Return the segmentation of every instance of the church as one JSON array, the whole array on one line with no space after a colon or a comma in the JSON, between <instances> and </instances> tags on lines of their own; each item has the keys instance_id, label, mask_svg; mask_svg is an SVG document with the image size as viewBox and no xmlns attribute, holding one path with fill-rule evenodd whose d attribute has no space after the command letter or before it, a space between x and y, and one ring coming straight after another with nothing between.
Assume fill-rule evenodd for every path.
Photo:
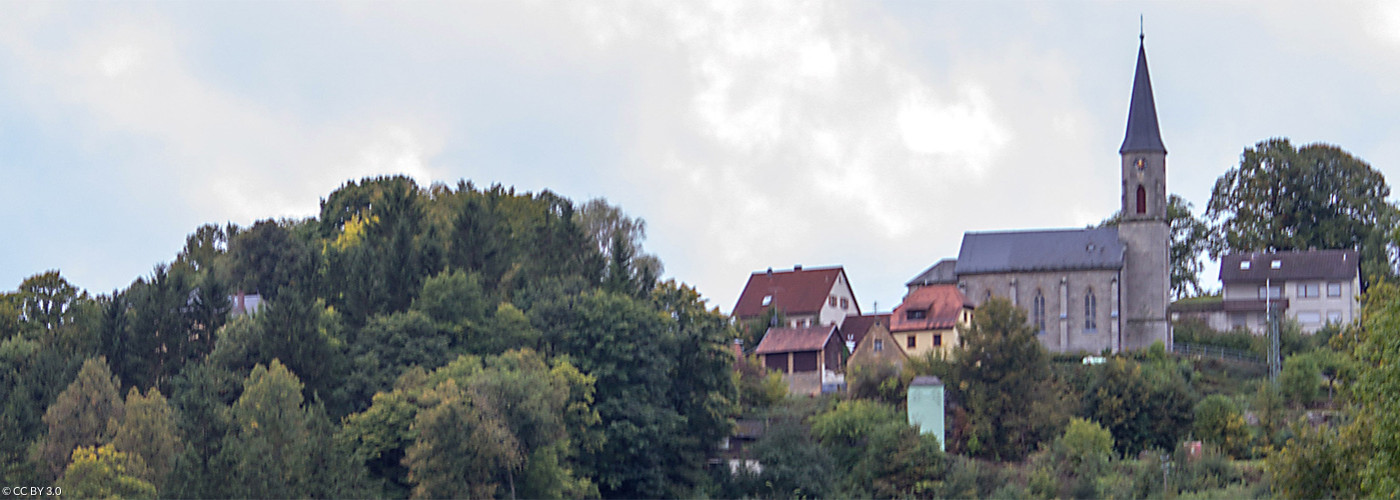
<instances>
[{"instance_id":1,"label":"church","mask_svg":"<svg viewBox=\"0 0 1400 500\"><path fill-rule=\"evenodd\" d=\"M1165 161L1167 152L1161 139L1143 42L1141 35L1125 134L1120 150L1121 218L1117 226L1083 229L1043 229L964 233L958 258L942 260L906 284L911 292L921 287L955 285L975 307L995 296L1005 298L1026 311L1029 322L1046 349L1058 352L1116 352L1146 348L1159 340L1170 350L1172 342L1168 316L1169 294L1169 237Z\"/></svg>"}]
</instances>

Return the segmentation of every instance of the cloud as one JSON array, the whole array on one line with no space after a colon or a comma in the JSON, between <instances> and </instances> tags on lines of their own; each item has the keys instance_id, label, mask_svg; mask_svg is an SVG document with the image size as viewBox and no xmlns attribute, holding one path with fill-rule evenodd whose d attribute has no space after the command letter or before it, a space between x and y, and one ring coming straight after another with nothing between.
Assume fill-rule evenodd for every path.
<instances>
[{"instance_id":1,"label":"cloud","mask_svg":"<svg viewBox=\"0 0 1400 500\"><path fill-rule=\"evenodd\" d=\"M930 75L878 31L887 19L839 2L770 3L714 2L659 6L650 3L585 5L579 14L604 50L641 45L657 47L687 71L679 107L641 105L633 168L656 185L656 195L643 202L645 215L659 230L652 232L653 242L683 255L669 269L686 279L696 278L724 306L749 271L809 259L808 264L837 264L876 245L900 244L933 228L960 231L937 221L950 218L956 206L927 203L952 193L963 180L985 174L1007 145L1012 133L981 81L970 75ZM654 124L663 122L668 135L653 134Z\"/></svg>"}]
</instances>

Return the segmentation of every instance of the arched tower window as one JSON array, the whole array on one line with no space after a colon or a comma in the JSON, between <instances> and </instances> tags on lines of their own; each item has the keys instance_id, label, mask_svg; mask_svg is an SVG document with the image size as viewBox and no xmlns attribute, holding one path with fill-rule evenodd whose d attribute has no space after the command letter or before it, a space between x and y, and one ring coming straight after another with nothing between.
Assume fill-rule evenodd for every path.
<instances>
[{"instance_id":1,"label":"arched tower window","mask_svg":"<svg viewBox=\"0 0 1400 500\"><path fill-rule=\"evenodd\" d=\"M1037 334L1041 334L1045 333L1045 300L1043 294L1038 289L1033 301L1033 322Z\"/></svg>"},{"instance_id":2,"label":"arched tower window","mask_svg":"<svg viewBox=\"0 0 1400 500\"><path fill-rule=\"evenodd\" d=\"M1084 300L1085 318L1085 331L1093 331L1097 329L1097 324L1096 317L1097 309L1096 298L1092 289L1086 291Z\"/></svg>"},{"instance_id":3,"label":"arched tower window","mask_svg":"<svg viewBox=\"0 0 1400 500\"><path fill-rule=\"evenodd\" d=\"M1136 214L1145 214L1147 204L1145 187L1139 185L1136 192Z\"/></svg>"}]
</instances>

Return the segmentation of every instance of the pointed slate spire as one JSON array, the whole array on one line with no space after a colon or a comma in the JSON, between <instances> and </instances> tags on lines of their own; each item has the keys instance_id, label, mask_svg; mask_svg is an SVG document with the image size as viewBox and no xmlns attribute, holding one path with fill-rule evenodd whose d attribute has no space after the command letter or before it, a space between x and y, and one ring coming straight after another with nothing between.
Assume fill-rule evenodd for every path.
<instances>
[{"instance_id":1,"label":"pointed slate spire","mask_svg":"<svg viewBox=\"0 0 1400 500\"><path fill-rule=\"evenodd\" d=\"M1140 42L1125 138L1120 149L1120 154L1131 152L1149 152L1166 153L1160 134L1143 42L1141 33Z\"/></svg>"}]
</instances>

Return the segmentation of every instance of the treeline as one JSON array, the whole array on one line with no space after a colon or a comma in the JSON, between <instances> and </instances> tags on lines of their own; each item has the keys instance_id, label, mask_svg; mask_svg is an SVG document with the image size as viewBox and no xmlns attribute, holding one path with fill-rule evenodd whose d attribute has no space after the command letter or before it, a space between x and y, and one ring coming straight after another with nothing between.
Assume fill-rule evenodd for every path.
<instances>
[{"instance_id":1,"label":"treeline","mask_svg":"<svg viewBox=\"0 0 1400 500\"><path fill-rule=\"evenodd\" d=\"M726 318L685 285L659 281L660 261L642 251L645 225L599 199L580 206L551 192L519 193L497 186L482 190L467 182L425 188L402 176L351 181L323 200L318 218L258 222L250 227L206 225L193 232L176 258L121 290L94 297L72 286L56 270L36 275L0 298L0 475L6 484L63 486L65 495L203 498L256 497L689 497L709 482L705 460L731 427L736 397L727 342L735 335ZM264 300L253 314L233 314L239 297L254 294Z\"/></svg>"}]
</instances>

